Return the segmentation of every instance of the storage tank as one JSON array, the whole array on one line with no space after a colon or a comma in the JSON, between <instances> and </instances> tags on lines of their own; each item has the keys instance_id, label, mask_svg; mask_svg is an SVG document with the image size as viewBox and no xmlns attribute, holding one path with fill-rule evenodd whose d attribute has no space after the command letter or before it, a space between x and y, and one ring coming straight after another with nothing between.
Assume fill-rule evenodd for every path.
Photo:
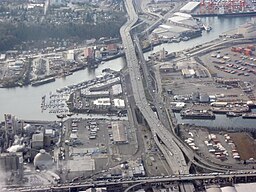
<instances>
[{"instance_id":1,"label":"storage tank","mask_svg":"<svg viewBox=\"0 0 256 192\"><path fill-rule=\"evenodd\" d=\"M46 169L51 168L53 164L53 160L50 154L46 153L47 152L43 149L41 149L39 153L35 156L34 161L34 166L37 168L42 169Z\"/></svg>"}]
</instances>

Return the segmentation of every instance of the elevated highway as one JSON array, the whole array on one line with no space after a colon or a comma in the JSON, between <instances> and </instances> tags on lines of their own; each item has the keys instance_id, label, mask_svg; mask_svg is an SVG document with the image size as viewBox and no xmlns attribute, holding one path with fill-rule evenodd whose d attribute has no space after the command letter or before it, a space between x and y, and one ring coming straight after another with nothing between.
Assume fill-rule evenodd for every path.
<instances>
[{"instance_id":1,"label":"elevated highway","mask_svg":"<svg viewBox=\"0 0 256 192\"><path fill-rule=\"evenodd\" d=\"M173 130L174 129L171 120L169 126L162 120L167 118L162 111L160 114L162 113L163 117L160 116L160 120L156 117L148 102L146 98L142 81L142 75L140 69L140 64L141 64L146 82L149 81L149 73L144 60L143 55L136 35L133 40L130 33L131 29L136 23L138 21L138 17L133 7L133 3L131 0L127 0L125 3L126 7L129 17L128 21L120 30L121 35L125 49L125 53L129 72L130 73L131 83L135 101L137 106L149 125L157 145L163 153L169 165L173 170L175 174L189 173L189 167L185 161L184 154L187 156L190 161L190 165L192 163L197 166L207 170L219 172L225 172L228 170L232 170L242 168L238 166L232 168L232 165L226 164L222 164L219 162L210 162L202 158L198 155L190 148L183 143L175 134ZM161 99L159 95L155 94L154 101L156 105L158 112L163 110L158 106L162 105ZM152 90L151 91L149 85L147 84L149 91L152 96ZM136 47L139 57L139 61L136 54L136 53Z\"/></svg>"},{"instance_id":2,"label":"elevated highway","mask_svg":"<svg viewBox=\"0 0 256 192\"><path fill-rule=\"evenodd\" d=\"M236 183L236 180L243 179L241 180L256 181L256 171L250 171L245 173L239 172L231 172L227 174L221 173L199 174L175 175L165 176L149 177L133 178L120 180L120 179L107 180L95 181L91 182L71 183L61 184L57 185L53 185L26 187L17 187L13 186L12 188L8 187L4 188L0 188L1 192L6 192L4 191L13 192L62 192L80 189L84 190L84 189L100 187L110 187L118 185L121 186L134 186L132 187L127 187L127 192L131 190L135 186L147 183L148 184L161 183L184 182L188 182L197 180L197 181L201 180L205 181L210 180L218 180L218 179L222 180L226 179L229 180L233 180L234 183Z\"/></svg>"},{"instance_id":3,"label":"elevated highway","mask_svg":"<svg viewBox=\"0 0 256 192\"><path fill-rule=\"evenodd\" d=\"M156 117L147 100L145 94L142 79L140 72L140 67L139 62L136 55L135 47L133 43L133 40L131 36L130 31L133 25L135 25L138 20L138 17L134 9L133 5L133 1L127 0L125 2L126 9L128 13L129 17L127 22L120 30L121 35L124 47L125 47L125 54L131 81L132 89L134 96L135 101L137 106L149 125L153 135L154 135L154 139L156 143L160 143L159 140L165 145L163 146L158 144L158 147L163 150L166 159L172 170L176 174L185 174L190 172L182 152L174 141L171 135L166 133L166 129L163 125L161 121Z\"/></svg>"}]
</instances>

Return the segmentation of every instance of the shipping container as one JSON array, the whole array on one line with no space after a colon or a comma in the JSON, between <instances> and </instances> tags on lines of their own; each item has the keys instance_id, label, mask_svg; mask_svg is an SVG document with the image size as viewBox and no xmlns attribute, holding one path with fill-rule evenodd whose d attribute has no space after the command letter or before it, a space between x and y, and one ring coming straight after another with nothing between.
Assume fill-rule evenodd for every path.
<instances>
[{"instance_id":1,"label":"shipping container","mask_svg":"<svg viewBox=\"0 0 256 192\"><path fill-rule=\"evenodd\" d=\"M251 51L255 51L255 46L253 45L248 45L247 48L253 50Z\"/></svg>"}]
</instances>

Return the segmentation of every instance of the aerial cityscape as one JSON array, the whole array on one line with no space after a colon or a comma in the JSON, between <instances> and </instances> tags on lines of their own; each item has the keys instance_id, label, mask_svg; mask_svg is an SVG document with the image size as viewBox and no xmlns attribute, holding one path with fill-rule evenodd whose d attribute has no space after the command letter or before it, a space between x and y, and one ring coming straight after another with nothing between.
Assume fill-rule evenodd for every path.
<instances>
[{"instance_id":1,"label":"aerial cityscape","mask_svg":"<svg viewBox=\"0 0 256 192\"><path fill-rule=\"evenodd\" d=\"M256 0L62 0L0 0L0 120L1 124L0 129L0 191L23 192L222 192L256 192L256 182L256 48Z\"/></svg>"}]
</instances>

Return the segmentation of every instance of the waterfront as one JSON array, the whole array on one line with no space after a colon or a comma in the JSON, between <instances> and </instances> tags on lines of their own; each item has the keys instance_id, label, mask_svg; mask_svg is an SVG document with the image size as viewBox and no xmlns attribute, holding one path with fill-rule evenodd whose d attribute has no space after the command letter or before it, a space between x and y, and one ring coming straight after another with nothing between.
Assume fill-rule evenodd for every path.
<instances>
[{"instance_id":1,"label":"waterfront","mask_svg":"<svg viewBox=\"0 0 256 192\"><path fill-rule=\"evenodd\" d=\"M200 18L201 21L207 25L211 26L212 30L209 32L203 31L202 36L200 37L195 38L188 41L182 41L179 43L173 43L169 44L167 43L154 47L153 53L154 52L156 52L164 48L164 49L170 53L179 51L183 50L187 48L191 48L204 43L215 39L219 37L219 35L225 33L234 29L250 20L250 17L232 18L225 18L211 17L207 17L205 18ZM145 54L146 58L153 52L150 51Z\"/></svg>"},{"instance_id":2,"label":"waterfront","mask_svg":"<svg viewBox=\"0 0 256 192\"><path fill-rule=\"evenodd\" d=\"M178 123L181 124L181 123L194 125L199 126L213 127L220 128L230 128L228 129L237 128L254 128L255 126L255 119L243 119L242 116L238 117L228 117L224 114L215 114L215 118L214 120L210 119L183 119L179 113L175 113L175 117L176 117Z\"/></svg>"},{"instance_id":3,"label":"waterfront","mask_svg":"<svg viewBox=\"0 0 256 192\"><path fill-rule=\"evenodd\" d=\"M3 113L10 113L22 119L37 120L57 120L56 114L51 114L46 112L42 113L40 103L41 105L41 97L51 92L55 92L57 88L62 88L66 86L78 83L84 81L89 80L101 75L104 68L110 68L117 71L121 70L124 66L124 62L123 58L119 58L114 60L106 62L98 67L97 69L93 70L86 69L76 72L72 75L65 78L56 79L56 81L51 83L46 84L36 87L29 86L20 88L21 87L6 89L0 89L0 97L1 105L0 114L0 119L3 120Z\"/></svg>"},{"instance_id":4,"label":"waterfront","mask_svg":"<svg viewBox=\"0 0 256 192\"><path fill-rule=\"evenodd\" d=\"M0 120L3 120L3 113L10 113L22 119L37 120L57 120L56 115L47 113L41 113L41 109L40 105L42 96L50 92L54 92L56 89L61 88L84 81L92 79L102 74L102 69L106 68L110 68L114 70L118 70L122 69L125 65L124 58L118 58L113 60L105 62L104 64L100 65L97 69L93 70L86 69L81 71L76 72L72 75L67 77L64 79L58 79L54 82L37 87L31 87L31 86L20 88L0 89L0 102L1 106L0 111ZM251 18L222 18L212 17L210 18L201 18L202 21L210 24L213 29L208 33L203 33L203 37L196 38L189 41L172 44L163 44L155 47L153 51L155 52L163 48L164 48L169 52L179 51L190 47L190 48L208 41L210 41L218 37L220 34L235 28L249 20ZM148 56L151 52L149 52L144 55Z\"/></svg>"}]
</instances>

